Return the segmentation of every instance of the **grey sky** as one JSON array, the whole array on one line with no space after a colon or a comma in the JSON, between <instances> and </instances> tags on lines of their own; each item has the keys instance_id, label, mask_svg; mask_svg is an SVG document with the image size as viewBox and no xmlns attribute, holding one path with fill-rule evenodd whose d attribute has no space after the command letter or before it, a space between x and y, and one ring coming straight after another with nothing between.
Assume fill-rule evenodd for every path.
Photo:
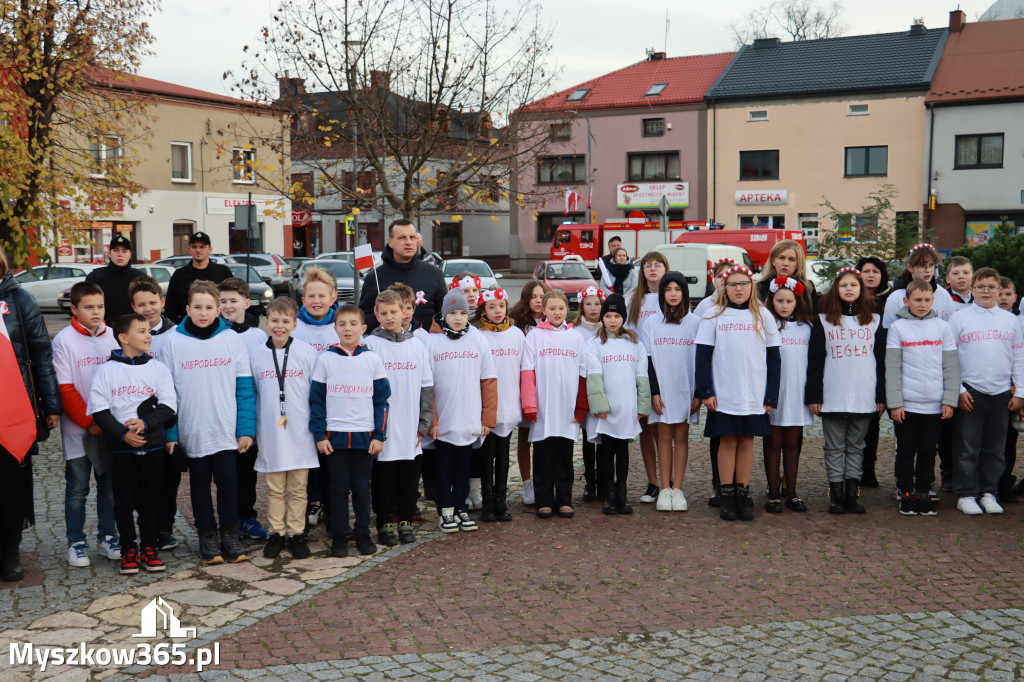
<instances>
[{"instance_id":1,"label":"grey sky","mask_svg":"<svg viewBox=\"0 0 1024 682\"><path fill-rule=\"evenodd\" d=\"M710 2L655 0L640 2L625 0L549 0L544 3L544 14L555 27L554 61L563 69L558 85L558 90L644 59L646 48L664 49L666 9L670 23L667 49L669 57L731 51L734 41L727 25L768 2L756 0L714 0ZM152 18L151 25L157 40L152 50L156 53L144 61L141 75L227 95L229 86L222 80L223 71L240 69L243 45L255 44L261 27L269 22L274 0L164 0L162 13ZM849 26L848 35L907 30L915 18L922 17L929 28L938 28L948 24L948 13L957 3L946 6L933 0L846 0L843 21ZM960 4L971 22L991 4L992 0L966 0Z\"/></svg>"}]
</instances>

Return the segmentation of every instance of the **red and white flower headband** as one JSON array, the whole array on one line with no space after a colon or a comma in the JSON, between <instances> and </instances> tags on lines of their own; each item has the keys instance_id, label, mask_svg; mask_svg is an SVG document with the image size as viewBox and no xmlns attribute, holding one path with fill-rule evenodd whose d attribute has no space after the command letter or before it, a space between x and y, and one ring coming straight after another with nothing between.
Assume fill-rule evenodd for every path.
<instances>
[{"instance_id":1,"label":"red and white flower headband","mask_svg":"<svg viewBox=\"0 0 1024 682\"><path fill-rule=\"evenodd\" d=\"M733 274L744 274L752 278L753 278L753 274L750 269L743 265L735 265L727 269L723 274L723 278L727 278Z\"/></svg>"},{"instance_id":2,"label":"red and white flower headband","mask_svg":"<svg viewBox=\"0 0 1024 682\"><path fill-rule=\"evenodd\" d=\"M769 288L772 293L776 293L782 288L790 289L795 295L800 296L804 293L805 289L804 285L799 281L793 278L784 276L779 276L770 281Z\"/></svg>"},{"instance_id":3,"label":"red and white flower headband","mask_svg":"<svg viewBox=\"0 0 1024 682\"><path fill-rule=\"evenodd\" d=\"M600 288L593 286L589 286L577 294L577 300L581 305L587 297L595 296L603 301L605 298L605 294Z\"/></svg>"},{"instance_id":4,"label":"red and white flower headband","mask_svg":"<svg viewBox=\"0 0 1024 682\"><path fill-rule=\"evenodd\" d=\"M487 301L498 300L507 300L507 293L502 289L498 289L494 290L484 290L481 294L481 302L486 303Z\"/></svg>"},{"instance_id":5,"label":"red and white flower headband","mask_svg":"<svg viewBox=\"0 0 1024 682\"><path fill-rule=\"evenodd\" d=\"M712 272L724 264L736 265L736 261L732 258L728 257L723 257L712 263L711 270ZM724 277L724 273L719 276Z\"/></svg>"},{"instance_id":6,"label":"red and white flower headband","mask_svg":"<svg viewBox=\"0 0 1024 682\"><path fill-rule=\"evenodd\" d=\"M920 249L928 249L935 250L935 248L932 244L928 243L921 243L912 247L909 252L908 257L916 251Z\"/></svg>"},{"instance_id":7,"label":"red and white flower headband","mask_svg":"<svg viewBox=\"0 0 1024 682\"><path fill-rule=\"evenodd\" d=\"M479 289L482 288L481 281L478 276L473 275L464 277L461 280L454 276L448 288L450 290L468 288L475 288Z\"/></svg>"},{"instance_id":8,"label":"red and white flower headband","mask_svg":"<svg viewBox=\"0 0 1024 682\"><path fill-rule=\"evenodd\" d=\"M861 271L856 268L851 266L841 268L837 273L836 276L837 281L842 275L849 273L854 274L859 278L861 277Z\"/></svg>"}]
</instances>

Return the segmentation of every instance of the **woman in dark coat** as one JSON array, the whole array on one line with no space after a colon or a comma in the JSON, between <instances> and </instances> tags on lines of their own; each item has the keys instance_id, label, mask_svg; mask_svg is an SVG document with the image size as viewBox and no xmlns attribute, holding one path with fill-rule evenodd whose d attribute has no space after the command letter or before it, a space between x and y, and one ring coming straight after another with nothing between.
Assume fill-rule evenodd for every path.
<instances>
[{"instance_id":1,"label":"woman in dark coat","mask_svg":"<svg viewBox=\"0 0 1024 682\"><path fill-rule=\"evenodd\" d=\"M887 299L894 289L889 281L886 263L880 258L873 256L864 256L859 259L856 266L860 271L865 288L875 297L876 311L880 318L884 313ZM863 461L863 472L861 480L861 486L871 488L878 488L878 482L876 472L877 450L880 431L880 417L876 412L870 420L866 439Z\"/></svg>"},{"instance_id":2,"label":"woman in dark coat","mask_svg":"<svg viewBox=\"0 0 1024 682\"><path fill-rule=\"evenodd\" d=\"M4 251L0 248L0 305L6 311L3 318L18 363L25 389L38 407L39 413L44 415L49 428L57 428L61 407L59 389L52 361L51 345L43 317L33 297L21 287L10 272ZM33 443L27 453L15 453L25 457L20 461L16 455L0 446L0 580L8 582L20 580L23 576L19 555L22 530L34 524L31 459L38 451L38 445Z\"/></svg>"}]
</instances>

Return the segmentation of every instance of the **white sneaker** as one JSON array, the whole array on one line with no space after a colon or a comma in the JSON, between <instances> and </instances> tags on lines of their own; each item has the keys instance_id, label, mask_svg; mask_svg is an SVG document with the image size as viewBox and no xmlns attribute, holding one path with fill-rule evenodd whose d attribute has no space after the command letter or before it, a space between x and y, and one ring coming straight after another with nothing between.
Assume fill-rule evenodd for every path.
<instances>
[{"instance_id":1,"label":"white sneaker","mask_svg":"<svg viewBox=\"0 0 1024 682\"><path fill-rule=\"evenodd\" d=\"M100 554L111 560L120 561L121 557L121 549L119 543L119 538L112 536L106 536L100 541L98 550Z\"/></svg>"},{"instance_id":2,"label":"white sneaker","mask_svg":"<svg viewBox=\"0 0 1024 682\"><path fill-rule=\"evenodd\" d=\"M476 531L478 527L477 523L469 516L468 512L463 511L457 513L455 517L458 525L458 530L465 532Z\"/></svg>"},{"instance_id":3,"label":"white sneaker","mask_svg":"<svg viewBox=\"0 0 1024 682\"><path fill-rule=\"evenodd\" d=\"M676 488L672 490L672 511L680 511L684 512L688 510L688 503L681 489Z\"/></svg>"},{"instance_id":4,"label":"white sneaker","mask_svg":"<svg viewBox=\"0 0 1024 682\"><path fill-rule=\"evenodd\" d=\"M536 505L535 504L534 485L532 479L530 479L523 482L522 491L523 501L525 505L530 506Z\"/></svg>"},{"instance_id":5,"label":"white sneaker","mask_svg":"<svg viewBox=\"0 0 1024 682\"><path fill-rule=\"evenodd\" d=\"M455 511L453 507L448 507L442 509L439 515L439 528L444 533L455 533L459 531L459 524L455 516Z\"/></svg>"},{"instance_id":6,"label":"white sneaker","mask_svg":"<svg viewBox=\"0 0 1024 682\"><path fill-rule=\"evenodd\" d=\"M469 493L466 502L467 505L471 511L481 510L483 505L481 486L481 478L471 478L469 481Z\"/></svg>"},{"instance_id":7,"label":"white sneaker","mask_svg":"<svg viewBox=\"0 0 1024 682\"><path fill-rule=\"evenodd\" d=\"M673 511L673 506L672 493L671 489L665 488L667 489L661 489L657 497L656 504L656 511Z\"/></svg>"},{"instance_id":8,"label":"white sneaker","mask_svg":"<svg viewBox=\"0 0 1024 682\"><path fill-rule=\"evenodd\" d=\"M68 547L67 554L67 560L69 565L73 567L86 567L90 565L90 560L86 552L87 546L86 542L79 542Z\"/></svg>"},{"instance_id":9,"label":"white sneaker","mask_svg":"<svg viewBox=\"0 0 1024 682\"><path fill-rule=\"evenodd\" d=\"M980 505L984 512L990 514L1002 514L1004 511L993 494L989 493L985 493L979 500Z\"/></svg>"},{"instance_id":10,"label":"white sneaker","mask_svg":"<svg viewBox=\"0 0 1024 682\"><path fill-rule=\"evenodd\" d=\"M960 497L957 502L957 509L966 515L979 515L983 513L982 509L978 504L974 497Z\"/></svg>"}]
</instances>

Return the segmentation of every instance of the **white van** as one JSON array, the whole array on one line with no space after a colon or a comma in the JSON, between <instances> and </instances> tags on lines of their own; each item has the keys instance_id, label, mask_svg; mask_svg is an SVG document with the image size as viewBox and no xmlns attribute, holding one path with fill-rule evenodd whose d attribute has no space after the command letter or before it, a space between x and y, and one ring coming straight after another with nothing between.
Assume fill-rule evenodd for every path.
<instances>
[{"instance_id":1,"label":"white van","mask_svg":"<svg viewBox=\"0 0 1024 682\"><path fill-rule=\"evenodd\" d=\"M714 293L715 289L712 279L712 264L722 258L732 258L738 263L744 264L753 271L753 263L747 251L737 246L718 244L668 244L658 245L654 250L664 254L669 263L669 269L682 272L688 284L691 307L696 305L703 298Z\"/></svg>"}]
</instances>

